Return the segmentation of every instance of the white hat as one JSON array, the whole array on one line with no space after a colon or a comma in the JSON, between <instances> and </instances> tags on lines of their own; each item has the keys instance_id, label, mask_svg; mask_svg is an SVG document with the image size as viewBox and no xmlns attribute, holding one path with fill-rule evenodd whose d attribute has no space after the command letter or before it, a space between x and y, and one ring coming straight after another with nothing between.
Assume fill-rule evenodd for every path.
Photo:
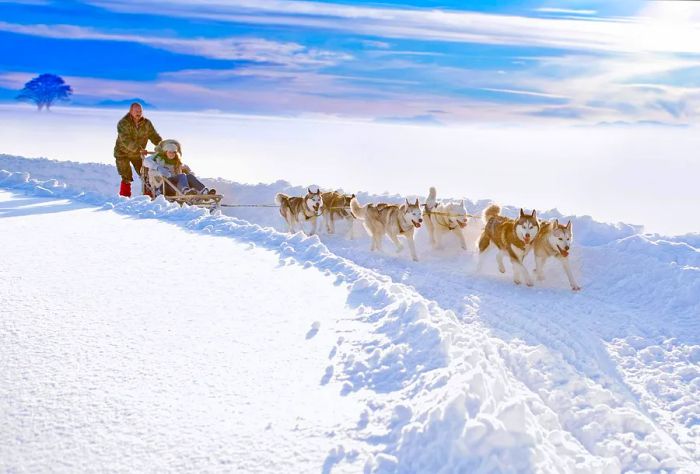
<instances>
[{"instance_id":1,"label":"white hat","mask_svg":"<svg viewBox=\"0 0 700 474\"><path fill-rule=\"evenodd\" d=\"M162 150L168 152L166 151L176 152L178 151L178 147L176 143L172 142L167 142L162 145Z\"/></svg>"}]
</instances>

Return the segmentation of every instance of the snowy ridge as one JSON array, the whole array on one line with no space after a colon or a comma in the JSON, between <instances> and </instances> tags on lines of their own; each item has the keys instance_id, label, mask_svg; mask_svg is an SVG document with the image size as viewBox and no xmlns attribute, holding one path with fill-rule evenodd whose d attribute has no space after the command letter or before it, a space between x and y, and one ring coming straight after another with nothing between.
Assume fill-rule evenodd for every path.
<instances>
[{"instance_id":1,"label":"snowy ridge","mask_svg":"<svg viewBox=\"0 0 700 474\"><path fill-rule=\"evenodd\" d=\"M0 169L11 171L29 172L34 179L44 180L55 179L72 187L87 192L93 192L103 195L105 199L113 196L118 185L118 177L113 166L93 163L61 162L44 158L32 159L10 155L0 154ZM203 182L225 196L224 202L231 204L275 204L274 196L280 192L292 195L303 195L306 191L305 187L292 185L282 179L273 183L243 184L221 178L211 179L202 178ZM565 215L555 209L538 213L541 218L550 218L571 219L576 229L576 242L586 245L601 245L625 237L640 234L642 227L623 223L611 224L594 221L590 216L579 216ZM275 210L254 208L225 208L222 213L282 231L286 230L283 222ZM381 195L370 194L362 191L346 189L345 192L356 194L361 202L381 201L400 204L405 198L412 199L419 197L423 200L425 195L402 196L385 194ZM464 205L471 215L479 215L489 205L490 201L472 201L467 198ZM503 214L511 216L517 215L518 208L511 206L502 206ZM688 234L688 244L697 244L698 234ZM139 191L140 183L137 176L131 189L136 195ZM438 190L438 199L447 198L440 195ZM685 240L682 235L676 238Z\"/></svg>"},{"instance_id":2,"label":"snowy ridge","mask_svg":"<svg viewBox=\"0 0 700 474\"><path fill-rule=\"evenodd\" d=\"M278 252L282 260L316 268L335 275L339 284L349 284L348 304L357 310L357 319L347 324L372 327L373 339L355 340L350 330L330 351L330 364L320 379L322 384L333 378L344 382L343 393L363 396L367 407L347 441L328 455L326 465L349 466L379 472L449 471L474 472L510 471L611 472L667 469L690 473L699 462L700 363L700 259L694 235L672 238L640 235L637 227L597 223L586 217L574 221L577 243L585 242L574 257L585 291L580 295L562 292L559 269L550 263L546 285L530 289L518 288L494 274L478 277L469 274L475 258L448 250L436 255L425 251L416 265L399 256L369 254L364 238L354 243L335 236L311 237L284 234L258 224L280 226L279 216L250 211L247 222L237 218L141 197L130 199L108 197L113 184L106 167L0 157L0 168L23 169L19 174L0 170L0 186L30 194L78 200L135 217L163 219L198 232L231 237ZM227 185L237 192L236 200L261 199L290 185L283 182L253 187L217 180L214 184L228 196ZM25 170L33 166L41 176L64 176L70 187L56 179L33 180ZM79 180L94 173L91 186L82 187ZM486 203L469 203L470 213ZM582 239L578 226L590 232Z\"/></svg>"}]
</instances>

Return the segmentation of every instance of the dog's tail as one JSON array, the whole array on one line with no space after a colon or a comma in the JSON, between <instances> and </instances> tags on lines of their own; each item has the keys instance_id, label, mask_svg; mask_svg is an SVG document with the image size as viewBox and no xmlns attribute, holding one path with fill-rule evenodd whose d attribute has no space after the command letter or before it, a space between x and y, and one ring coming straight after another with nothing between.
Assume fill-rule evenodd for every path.
<instances>
[{"instance_id":1,"label":"dog's tail","mask_svg":"<svg viewBox=\"0 0 700 474\"><path fill-rule=\"evenodd\" d=\"M288 208L288 200L291 197L283 193L277 193L275 196L275 201L280 207L279 206L279 211L280 215L287 219L287 218L285 207L286 203Z\"/></svg>"},{"instance_id":2,"label":"dog's tail","mask_svg":"<svg viewBox=\"0 0 700 474\"><path fill-rule=\"evenodd\" d=\"M367 205L363 206L360 205L356 197L353 197L350 202L350 207L352 215L357 219L364 220L366 217Z\"/></svg>"},{"instance_id":3,"label":"dog's tail","mask_svg":"<svg viewBox=\"0 0 700 474\"><path fill-rule=\"evenodd\" d=\"M501 207L496 204L492 204L486 208L483 213L482 217L484 224L488 223L489 220L493 217L500 215Z\"/></svg>"},{"instance_id":4,"label":"dog's tail","mask_svg":"<svg viewBox=\"0 0 700 474\"><path fill-rule=\"evenodd\" d=\"M436 188L434 187L430 187L428 197L425 203L427 209L431 209L435 207L437 203L436 200Z\"/></svg>"},{"instance_id":5,"label":"dog's tail","mask_svg":"<svg viewBox=\"0 0 700 474\"><path fill-rule=\"evenodd\" d=\"M275 196L275 202L279 205L281 205L289 199L289 196L283 193L277 193Z\"/></svg>"}]
</instances>

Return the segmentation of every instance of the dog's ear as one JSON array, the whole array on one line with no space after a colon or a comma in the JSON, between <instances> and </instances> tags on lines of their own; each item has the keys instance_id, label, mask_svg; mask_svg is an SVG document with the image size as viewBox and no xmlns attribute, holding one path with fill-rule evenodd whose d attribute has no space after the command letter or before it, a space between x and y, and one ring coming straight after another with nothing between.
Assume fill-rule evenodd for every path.
<instances>
[{"instance_id":1,"label":"dog's ear","mask_svg":"<svg viewBox=\"0 0 700 474\"><path fill-rule=\"evenodd\" d=\"M310 189L311 188L307 188L307 193L309 194L313 194Z\"/></svg>"},{"instance_id":2,"label":"dog's ear","mask_svg":"<svg viewBox=\"0 0 700 474\"><path fill-rule=\"evenodd\" d=\"M532 218L536 220L536 211L533 209L531 216Z\"/></svg>"},{"instance_id":3,"label":"dog's ear","mask_svg":"<svg viewBox=\"0 0 700 474\"><path fill-rule=\"evenodd\" d=\"M356 198L356 196L354 192L351 196L351 200L353 198Z\"/></svg>"},{"instance_id":4,"label":"dog's ear","mask_svg":"<svg viewBox=\"0 0 700 474\"><path fill-rule=\"evenodd\" d=\"M464 207L464 200L463 198L460 202L461 207Z\"/></svg>"},{"instance_id":5,"label":"dog's ear","mask_svg":"<svg viewBox=\"0 0 700 474\"><path fill-rule=\"evenodd\" d=\"M521 207L520 209L520 217L524 217L525 215L524 211Z\"/></svg>"},{"instance_id":6,"label":"dog's ear","mask_svg":"<svg viewBox=\"0 0 700 474\"><path fill-rule=\"evenodd\" d=\"M572 223L570 219L567 223L566 228L566 229L570 231L572 228Z\"/></svg>"},{"instance_id":7,"label":"dog's ear","mask_svg":"<svg viewBox=\"0 0 700 474\"><path fill-rule=\"evenodd\" d=\"M555 229L559 227L559 223L558 219L555 219L554 222L553 226Z\"/></svg>"},{"instance_id":8,"label":"dog's ear","mask_svg":"<svg viewBox=\"0 0 700 474\"><path fill-rule=\"evenodd\" d=\"M405 198L405 204L406 206L410 205L410 204L407 198Z\"/></svg>"},{"instance_id":9,"label":"dog's ear","mask_svg":"<svg viewBox=\"0 0 700 474\"><path fill-rule=\"evenodd\" d=\"M415 206L417 206L418 208L419 204L419 200L417 197L415 201Z\"/></svg>"}]
</instances>

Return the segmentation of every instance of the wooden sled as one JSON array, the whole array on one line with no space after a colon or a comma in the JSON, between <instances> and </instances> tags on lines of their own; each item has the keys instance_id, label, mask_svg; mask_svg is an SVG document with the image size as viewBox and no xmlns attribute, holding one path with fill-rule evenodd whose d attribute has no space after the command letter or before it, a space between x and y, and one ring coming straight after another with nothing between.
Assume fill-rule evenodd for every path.
<instances>
[{"instance_id":1,"label":"wooden sled","mask_svg":"<svg viewBox=\"0 0 700 474\"><path fill-rule=\"evenodd\" d=\"M184 194L172 183L167 179L163 178L161 186L153 188L148 177L148 168L144 165L141 170L142 194L150 196L153 199L160 195L170 202L176 202L182 205L183 203L213 210L220 209L220 205L223 195L219 194Z\"/></svg>"}]
</instances>

